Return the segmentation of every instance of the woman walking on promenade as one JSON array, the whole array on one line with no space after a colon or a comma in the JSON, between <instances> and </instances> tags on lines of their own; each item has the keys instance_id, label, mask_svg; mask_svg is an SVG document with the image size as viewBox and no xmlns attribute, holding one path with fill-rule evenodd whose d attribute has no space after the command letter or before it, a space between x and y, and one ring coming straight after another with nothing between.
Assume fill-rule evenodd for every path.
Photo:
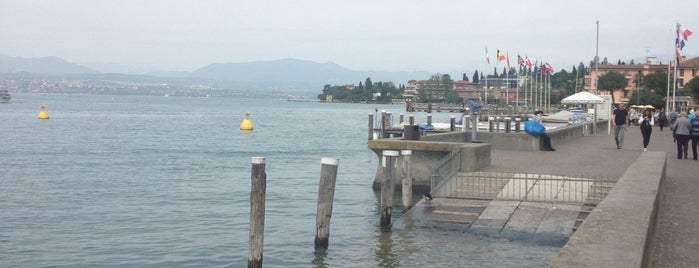
<instances>
[{"instance_id":1,"label":"woman walking on promenade","mask_svg":"<svg viewBox=\"0 0 699 268\"><path fill-rule=\"evenodd\" d=\"M695 118L690 120L691 129L690 132L691 144L692 148L693 158L695 160L697 160L697 148L699 141L699 117L695 117Z\"/></svg>"},{"instance_id":2,"label":"woman walking on promenade","mask_svg":"<svg viewBox=\"0 0 699 268\"><path fill-rule=\"evenodd\" d=\"M682 155L684 155L684 159L687 159L689 136L690 135L691 125L686 112L681 112L680 115L675 122L672 128L675 133L676 140L677 146L677 155L678 159L682 159Z\"/></svg>"},{"instance_id":3,"label":"woman walking on promenade","mask_svg":"<svg viewBox=\"0 0 699 268\"><path fill-rule=\"evenodd\" d=\"M647 147L649 143L650 138L652 131L652 127L654 126L655 122L654 117L651 113L650 110L645 110L643 113L642 117L639 119L639 123L641 132L643 139L643 150L647 152Z\"/></svg>"}]
</instances>

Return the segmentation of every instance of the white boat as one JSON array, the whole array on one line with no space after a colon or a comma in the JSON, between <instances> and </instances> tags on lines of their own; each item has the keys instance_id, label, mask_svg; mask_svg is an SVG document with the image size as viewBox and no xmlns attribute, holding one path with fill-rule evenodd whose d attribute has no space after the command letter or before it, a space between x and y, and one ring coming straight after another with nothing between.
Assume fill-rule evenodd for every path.
<instances>
[{"instance_id":1,"label":"white boat","mask_svg":"<svg viewBox=\"0 0 699 268\"><path fill-rule=\"evenodd\" d=\"M6 103L10 102L11 98L11 96L8 91L9 90L0 90L0 103Z\"/></svg>"}]
</instances>

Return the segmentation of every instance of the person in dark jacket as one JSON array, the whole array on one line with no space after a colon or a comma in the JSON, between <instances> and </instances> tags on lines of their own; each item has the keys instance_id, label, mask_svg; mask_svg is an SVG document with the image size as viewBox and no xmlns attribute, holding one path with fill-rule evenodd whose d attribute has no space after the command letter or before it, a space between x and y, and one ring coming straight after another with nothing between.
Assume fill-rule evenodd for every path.
<instances>
[{"instance_id":1,"label":"person in dark jacket","mask_svg":"<svg viewBox=\"0 0 699 268\"><path fill-rule=\"evenodd\" d=\"M541 141L543 144L543 150L548 151L555 151L557 150L553 148L551 144L551 139L548 133L544 133L544 134L540 136ZM535 121L543 125L542 121L543 111L539 110L535 111L533 121Z\"/></svg>"},{"instance_id":2,"label":"person in dark jacket","mask_svg":"<svg viewBox=\"0 0 699 268\"><path fill-rule=\"evenodd\" d=\"M695 118L690 120L690 127L691 125L690 134L692 151L694 160L697 160L697 148L699 141L699 117L695 117Z\"/></svg>"},{"instance_id":3,"label":"person in dark jacket","mask_svg":"<svg viewBox=\"0 0 699 268\"><path fill-rule=\"evenodd\" d=\"M649 143L650 138L652 131L652 127L653 127L655 123L654 118L650 111L651 110L645 110L642 116L639 120L640 129L642 134L643 140L643 150L647 152L647 147Z\"/></svg>"},{"instance_id":4,"label":"person in dark jacket","mask_svg":"<svg viewBox=\"0 0 699 268\"><path fill-rule=\"evenodd\" d=\"M667 117L663 107L662 109L661 107L659 114L658 115L658 119L656 123L659 125L660 131L663 131L663 129L666 125L667 121Z\"/></svg>"}]
</instances>

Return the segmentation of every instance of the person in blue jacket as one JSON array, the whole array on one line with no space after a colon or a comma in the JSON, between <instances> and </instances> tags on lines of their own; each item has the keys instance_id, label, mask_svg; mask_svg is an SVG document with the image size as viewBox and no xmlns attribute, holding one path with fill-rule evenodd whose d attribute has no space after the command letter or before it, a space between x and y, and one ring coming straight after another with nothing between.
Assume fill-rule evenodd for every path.
<instances>
[{"instance_id":1,"label":"person in blue jacket","mask_svg":"<svg viewBox=\"0 0 699 268\"><path fill-rule=\"evenodd\" d=\"M544 134L540 136L543 143L543 150L548 151L557 151L553 147L552 148L550 136L546 133L544 133ZM543 125L542 123L542 119L543 111L539 110L535 111L533 121L535 121Z\"/></svg>"}]
</instances>

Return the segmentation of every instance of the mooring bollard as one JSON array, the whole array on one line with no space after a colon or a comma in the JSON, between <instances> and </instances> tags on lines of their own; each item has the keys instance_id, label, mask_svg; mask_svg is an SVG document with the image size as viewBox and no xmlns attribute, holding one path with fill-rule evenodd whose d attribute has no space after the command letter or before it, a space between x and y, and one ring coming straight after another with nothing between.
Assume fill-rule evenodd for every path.
<instances>
[{"instance_id":1,"label":"mooring bollard","mask_svg":"<svg viewBox=\"0 0 699 268\"><path fill-rule=\"evenodd\" d=\"M403 157L403 165L404 177L402 183L402 197L403 211L405 212L409 210L412 206L412 183L411 164L411 160L412 150L402 150L401 154Z\"/></svg>"},{"instance_id":2,"label":"mooring bollard","mask_svg":"<svg viewBox=\"0 0 699 268\"><path fill-rule=\"evenodd\" d=\"M395 172L396 159L398 156L398 151L391 150L383 151L384 160L383 167L383 177L381 183L381 213L380 226L385 229L391 227L391 211L393 202L394 190L394 185L395 183L393 179Z\"/></svg>"},{"instance_id":3,"label":"mooring bollard","mask_svg":"<svg viewBox=\"0 0 699 268\"><path fill-rule=\"evenodd\" d=\"M251 187L250 200L250 220L249 243L248 268L261 268L263 257L265 209L266 183L265 157L252 157Z\"/></svg>"},{"instance_id":4,"label":"mooring bollard","mask_svg":"<svg viewBox=\"0 0 699 268\"><path fill-rule=\"evenodd\" d=\"M331 220L333 202L336 182L336 178L339 160L334 158L324 157L321 160L321 168L320 181L318 191L318 198L316 224L315 249L328 249L329 232L330 218Z\"/></svg>"},{"instance_id":5,"label":"mooring bollard","mask_svg":"<svg viewBox=\"0 0 699 268\"><path fill-rule=\"evenodd\" d=\"M368 140L373 140L374 136L374 129L373 120L374 116L373 113L369 113L368 133Z\"/></svg>"},{"instance_id":6,"label":"mooring bollard","mask_svg":"<svg viewBox=\"0 0 699 268\"><path fill-rule=\"evenodd\" d=\"M411 114L409 116L409 125L415 125L414 116L415 115Z\"/></svg>"},{"instance_id":7,"label":"mooring bollard","mask_svg":"<svg viewBox=\"0 0 699 268\"><path fill-rule=\"evenodd\" d=\"M455 131L455 118L456 117L452 116L450 118L450 131L453 132Z\"/></svg>"},{"instance_id":8,"label":"mooring bollard","mask_svg":"<svg viewBox=\"0 0 699 268\"><path fill-rule=\"evenodd\" d=\"M428 112L427 117L427 124L428 126L432 126L432 114L429 114Z\"/></svg>"},{"instance_id":9,"label":"mooring bollard","mask_svg":"<svg viewBox=\"0 0 699 268\"><path fill-rule=\"evenodd\" d=\"M501 118L499 117L495 117L495 121L496 127L495 125L496 131L496 132L500 132L500 126Z\"/></svg>"},{"instance_id":10,"label":"mooring bollard","mask_svg":"<svg viewBox=\"0 0 699 268\"><path fill-rule=\"evenodd\" d=\"M522 118L518 117L516 118L515 119L515 132L520 132L521 126L521 119Z\"/></svg>"}]
</instances>

